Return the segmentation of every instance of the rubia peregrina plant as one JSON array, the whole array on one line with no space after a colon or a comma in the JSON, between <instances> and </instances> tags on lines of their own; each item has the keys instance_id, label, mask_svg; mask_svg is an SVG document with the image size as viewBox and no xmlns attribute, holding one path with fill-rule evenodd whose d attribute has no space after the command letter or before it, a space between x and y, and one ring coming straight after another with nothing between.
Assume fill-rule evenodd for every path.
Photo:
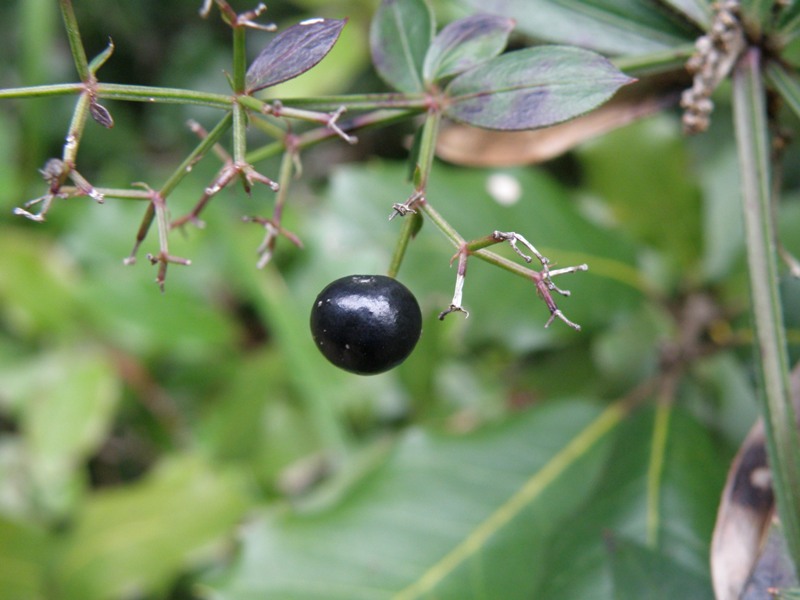
<instances>
[{"instance_id":1,"label":"rubia peregrina plant","mask_svg":"<svg viewBox=\"0 0 800 600\"><path fill-rule=\"evenodd\" d=\"M445 118L489 129L518 130L544 127L571 119L602 104L622 86L634 82L600 54L570 46L544 46L503 53L514 20L481 13L452 22L438 32L428 0L382 0L370 29L370 45L375 70L394 91L387 93L273 100L259 99L258 92L293 78L316 66L333 48L347 19L308 19L275 34L251 64L247 64L245 40L248 31L274 31L275 26L259 22L267 8L264 4L239 14L224 0L205 0L199 13L207 18L215 7L232 32L232 64L229 79L231 94L202 93L191 90L103 83L96 74L113 53L113 43L90 63L86 58L71 0L59 1L79 79L79 83L0 90L0 98L77 94L78 98L61 157L50 160L42 171L48 191L14 212L33 220L43 221L54 201L87 196L101 202L108 198L143 200L147 206L127 264L132 264L155 222L159 247L146 256L158 269L156 280L163 290L169 264L189 265L190 260L170 254L169 239L172 230L189 225L202 226L201 212L221 190L238 181L249 194L258 185L276 193L271 216L245 216L244 220L265 228L265 238L259 249L259 268L270 262L280 237L302 246L301 240L281 224L291 179L300 171L302 150L333 137L354 145L355 131L421 115L422 123L413 152L413 188L405 200L393 204L392 216L407 216L388 273L395 277L409 242L419 228L420 218L427 218L456 246L458 262L456 292L450 307L441 314L462 310L461 299L468 256L476 257L531 280L552 315L547 324L557 318L578 329L556 306L551 293L567 294L552 283L553 276L587 269L586 265L552 270L550 260L539 253L520 233L497 233L468 242L432 205L428 187L440 122ZM136 184L129 189L107 189L88 182L77 170L79 145L89 117L105 127L113 127L113 117L101 101L107 99L140 102L197 104L221 110L221 117L209 130L192 121L189 125L199 138L197 146L160 186ZM169 196L198 162L214 153L223 163L189 214L172 219L169 209ZM488 250L490 245L509 241L526 263L532 260L516 248L519 242L537 257L542 270L529 269ZM280 154L284 156L278 175L274 179L256 169L255 163ZM259 130L270 141L257 147L248 147L247 130ZM221 145L225 136L231 136L231 152Z\"/></svg>"}]
</instances>

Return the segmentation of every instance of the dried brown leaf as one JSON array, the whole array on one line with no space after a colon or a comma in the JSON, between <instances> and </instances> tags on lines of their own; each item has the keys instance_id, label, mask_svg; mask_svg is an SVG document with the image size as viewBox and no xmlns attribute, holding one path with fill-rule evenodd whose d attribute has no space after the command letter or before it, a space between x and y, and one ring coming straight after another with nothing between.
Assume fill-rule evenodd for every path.
<instances>
[{"instance_id":1,"label":"dried brown leaf","mask_svg":"<svg viewBox=\"0 0 800 600\"><path fill-rule=\"evenodd\" d=\"M739 600L763 554L775 546L766 543L769 536L771 523L775 515L775 508L771 476L768 465L763 421L759 420L747 435L731 466L721 500L712 540L710 563L716 600ZM800 410L800 364L792 372L793 401L796 412ZM777 564L775 560L771 560L771 564Z\"/></svg>"},{"instance_id":2,"label":"dried brown leaf","mask_svg":"<svg viewBox=\"0 0 800 600\"><path fill-rule=\"evenodd\" d=\"M443 128L437 144L437 155L444 160L461 165L477 167L505 167L539 163L557 157L583 142L674 105L678 103L678 94L672 89L662 89L654 90L634 84L628 94L624 89L613 99L598 109L568 122L541 129L525 131L492 131L461 124L452 124Z\"/></svg>"}]
</instances>

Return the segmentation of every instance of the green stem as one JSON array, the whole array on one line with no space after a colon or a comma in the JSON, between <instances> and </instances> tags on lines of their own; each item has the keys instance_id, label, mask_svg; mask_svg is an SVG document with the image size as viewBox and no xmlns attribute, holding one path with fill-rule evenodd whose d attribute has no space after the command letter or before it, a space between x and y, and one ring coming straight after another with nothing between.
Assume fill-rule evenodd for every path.
<instances>
[{"instance_id":1,"label":"green stem","mask_svg":"<svg viewBox=\"0 0 800 600\"><path fill-rule=\"evenodd\" d=\"M234 94L245 94L246 78L246 56L245 27L238 25L233 27L233 80Z\"/></svg>"},{"instance_id":2,"label":"green stem","mask_svg":"<svg viewBox=\"0 0 800 600\"><path fill-rule=\"evenodd\" d=\"M408 215L404 220L399 237L387 273L388 277L396 278L398 273L410 241L414 236L415 232L419 225L419 215Z\"/></svg>"},{"instance_id":3,"label":"green stem","mask_svg":"<svg viewBox=\"0 0 800 600\"><path fill-rule=\"evenodd\" d=\"M419 146L419 152L417 158L418 181L416 181L416 190L424 195L435 156L436 142L441 121L441 114L439 110L430 110L423 125Z\"/></svg>"},{"instance_id":4,"label":"green stem","mask_svg":"<svg viewBox=\"0 0 800 600\"><path fill-rule=\"evenodd\" d=\"M486 235L486 236L471 241L466 244L467 250L471 253L475 252L496 244L500 243L500 240L493 235Z\"/></svg>"},{"instance_id":5,"label":"green stem","mask_svg":"<svg viewBox=\"0 0 800 600\"><path fill-rule=\"evenodd\" d=\"M99 98L126 101L172 103L209 106L213 108L230 109L233 100L232 95L186 89L110 83L97 83L94 89ZM405 96L398 94L364 94L359 95L304 99L298 98L284 100L283 104L288 108L293 106L302 107L308 110L327 111L336 110L343 105L349 110L394 111L405 117L412 114L417 114L426 108L426 99L421 96ZM86 88L82 83L69 83L19 87L0 89L0 99L28 98L65 95L80 93ZM260 112L272 103L250 96L242 96L237 100L247 108Z\"/></svg>"},{"instance_id":6,"label":"green stem","mask_svg":"<svg viewBox=\"0 0 800 600\"><path fill-rule=\"evenodd\" d=\"M94 79L90 71L86 55L82 42L78 25L71 0L59 0L61 11L73 58L79 77L82 82L86 83Z\"/></svg>"},{"instance_id":7,"label":"green stem","mask_svg":"<svg viewBox=\"0 0 800 600\"><path fill-rule=\"evenodd\" d=\"M369 127L388 125L405 119L414 114L407 111L403 112L379 110L374 112L358 116L341 124L343 131L353 131ZM304 149L338 136L336 132L328 128L321 127L303 133L296 136L294 144L297 149ZM247 163L252 164L280 155L285 149L284 141L277 141L250 152L247 156Z\"/></svg>"},{"instance_id":8,"label":"green stem","mask_svg":"<svg viewBox=\"0 0 800 600\"><path fill-rule=\"evenodd\" d=\"M230 95L175 88L166 88L146 86L99 83L94 87L98 97L117 100L149 102L175 103L191 105L201 105L215 108L230 109L234 101Z\"/></svg>"},{"instance_id":9,"label":"green stem","mask_svg":"<svg viewBox=\"0 0 800 600\"><path fill-rule=\"evenodd\" d=\"M93 77L95 77L97 72L107 61L113 53L114 47L112 42L109 42L109 45L99 54L93 58L89 65L89 70Z\"/></svg>"},{"instance_id":10,"label":"green stem","mask_svg":"<svg viewBox=\"0 0 800 600\"><path fill-rule=\"evenodd\" d=\"M239 96L239 103L252 111L255 111L255 118L251 119L252 125L260 130L270 137L280 140L284 138L287 132L288 128L285 123L270 115L264 114L260 108L255 108L251 101L255 99L248 96Z\"/></svg>"},{"instance_id":11,"label":"green stem","mask_svg":"<svg viewBox=\"0 0 800 600\"><path fill-rule=\"evenodd\" d=\"M458 250L465 244L464 238L446 221L442 215L431 206L429 202L423 202L420 207L422 211L431 221L448 239Z\"/></svg>"},{"instance_id":12,"label":"green stem","mask_svg":"<svg viewBox=\"0 0 800 600\"><path fill-rule=\"evenodd\" d=\"M232 118L232 113L228 112L220 121L183 161L175 170L168 180L164 184L159 192L166 198L189 173L193 165L203 157L206 153L220 138L231 126Z\"/></svg>"},{"instance_id":13,"label":"green stem","mask_svg":"<svg viewBox=\"0 0 800 600\"><path fill-rule=\"evenodd\" d=\"M462 249L466 242L456 230L428 201L425 195L436 149L436 137L438 133L441 116L438 111L431 110L423 126L419 146L419 152L417 160L416 188L422 199L418 204L419 208L458 250ZM476 249L471 255L529 280L537 276L536 272L499 255L484 249Z\"/></svg>"},{"instance_id":14,"label":"green stem","mask_svg":"<svg viewBox=\"0 0 800 600\"><path fill-rule=\"evenodd\" d=\"M273 220L276 225L280 226L284 207L288 198L288 194L291 182L294 175L295 157L292 150L286 150L284 154L280 165L278 182L280 186L276 194L275 203L273 210Z\"/></svg>"},{"instance_id":15,"label":"green stem","mask_svg":"<svg viewBox=\"0 0 800 600\"><path fill-rule=\"evenodd\" d=\"M72 83L70 84L54 84L35 86L29 86L12 88L0 89L0 100L5 99L28 98L53 96L66 95L80 93L86 88L82 83Z\"/></svg>"},{"instance_id":16,"label":"green stem","mask_svg":"<svg viewBox=\"0 0 800 600\"><path fill-rule=\"evenodd\" d=\"M768 450L777 504L787 543L796 567L800 566L800 448L788 374L789 365L778 282L775 233L771 211L768 126L765 105L765 93L761 73L761 57L758 48L751 48L741 60L733 74L734 115L742 181L744 218L754 325L761 378L760 383Z\"/></svg>"},{"instance_id":17,"label":"green stem","mask_svg":"<svg viewBox=\"0 0 800 600\"><path fill-rule=\"evenodd\" d=\"M238 164L245 164L246 160L246 139L247 117L244 107L237 102L233 106L233 150L234 162Z\"/></svg>"},{"instance_id":18,"label":"green stem","mask_svg":"<svg viewBox=\"0 0 800 600\"><path fill-rule=\"evenodd\" d=\"M79 98L76 104L68 131L63 149L62 159L68 169L72 169L76 162L78 149L82 135L83 134L90 107L90 99L89 94L83 93Z\"/></svg>"},{"instance_id":19,"label":"green stem","mask_svg":"<svg viewBox=\"0 0 800 600\"><path fill-rule=\"evenodd\" d=\"M182 180L190 171L192 166L197 162L230 127L232 118L229 112L201 142L173 173L162 187L158 194L158 198L166 199ZM146 237L156 215L155 204L152 200L153 196L152 191L143 191L144 198L151 201L139 227L133 249L129 257L125 262L130 265L134 260L139 247ZM107 194L111 197L116 197L138 199L142 198L136 190L129 195L121 196L113 193ZM159 233L168 231L171 226L163 227L159 223ZM165 212L163 218L167 217Z\"/></svg>"},{"instance_id":20,"label":"green stem","mask_svg":"<svg viewBox=\"0 0 800 600\"><path fill-rule=\"evenodd\" d=\"M537 271L526 267L493 252L481 248L479 242L479 248L474 251L471 251L470 255L524 278L530 280L537 276ZM419 206L421 210L430 220L448 239L456 249L461 249L466 243L464 239L445 218L426 201Z\"/></svg>"},{"instance_id":21,"label":"green stem","mask_svg":"<svg viewBox=\"0 0 800 600\"><path fill-rule=\"evenodd\" d=\"M536 279L539 275L537 271L533 270L488 250L480 250L471 254L475 256L483 261L503 269L528 280Z\"/></svg>"},{"instance_id":22,"label":"green stem","mask_svg":"<svg viewBox=\"0 0 800 600\"><path fill-rule=\"evenodd\" d=\"M171 103L191 105L199 105L229 110L233 102L232 97L228 95L175 88L168 88L121 84L99 83L94 86L94 90L98 98L127 101ZM0 100L8 99L42 97L66 95L81 93L86 89L83 83L70 83L0 89Z\"/></svg>"},{"instance_id":23,"label":"green stem","mask_svg":"<svg viewBox=\"0 0 800 600\"><path fill-rule=\"evenodd\" d=\"M375 110L380 108L391 109L413 109L417 111L421 111L427 108L428 100L426 96L421 94L378 93L374 94L359 94L336 96L281 99L285 106L303 107L310 110L325 111L333 111L344 105L348 110Z\"/></svg>"}]
</instances>

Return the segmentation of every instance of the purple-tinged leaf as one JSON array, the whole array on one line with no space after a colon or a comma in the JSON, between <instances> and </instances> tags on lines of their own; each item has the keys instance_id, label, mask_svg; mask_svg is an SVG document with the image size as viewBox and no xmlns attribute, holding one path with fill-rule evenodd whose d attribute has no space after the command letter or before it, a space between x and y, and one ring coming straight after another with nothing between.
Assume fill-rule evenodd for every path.
<instances>
[{"instance_id":1,"label":"purple-tinged leaf","mask_svg":"<svg viewBox=\"0 0 800 600\"><path fill-rule=\"evenodd\" d=\"M679 16L682 11L675 5L687 3L691 0L564 0L462 0L459 4L467 10L471 7L476 11L500 15L516 19L516 31L532 38L554 44L573 45L612 55L638 55L669 50L693 40L701 33L688 19ZM702 3L711 4L708 0L697 0Z\"/></svg>"},{"instance_id":2,"label":"purple-tinged leaf","mask_svg":"<svg viewBox=\"0 0 800 600\"><path fill-rule=\"evenodd\" d=\"M506 46L508 36L515 24L513 19L488 14L477 14L453 22L444 27L434 40L425 57L423 68L424 80L428 83L466 71L499 55Z\"/></svg>"},{"instance_id":3,"label":"purple-tinged leaf","mask_svg":"<svg viewBox=\"0 0 800 600\"><path fill-rule=\"evenodd\" d=\"M391 87L401 92L414 93L423 91L422 67L427 52L435 34L435 21L427 0L383 0L375 13L370 30L370 44L373 63L379 75Z\"/></svg>"},{"instance_id":4,"label":"purple-tinged leaf","mask_svg":"<svg viewBox=\"0 0 800 600\"><path fill-rule=\"evenodd\" d=\"M508 130L536 129L562 122L592 110L606 101L622 86L636 81L621 72L603 56L583 49L565 46L541 46L517 51L500 56L456 77L446 89L447 101L445 114L452 119L487 129Z\"/></svg>"},{"instance_id":5,"label":"purple-tinged leaf","mask_svg":"<svg viewBox=\"0 0 800 600\"><path fill-rule=\"evenodd\" d=\"M315 18L304 21L285 30L273 38L252 63L246 74L247 92L251 93L284 82L300 75L318 64L330 51L336 42L347 20Z\"/></svg>"}]
</instances>

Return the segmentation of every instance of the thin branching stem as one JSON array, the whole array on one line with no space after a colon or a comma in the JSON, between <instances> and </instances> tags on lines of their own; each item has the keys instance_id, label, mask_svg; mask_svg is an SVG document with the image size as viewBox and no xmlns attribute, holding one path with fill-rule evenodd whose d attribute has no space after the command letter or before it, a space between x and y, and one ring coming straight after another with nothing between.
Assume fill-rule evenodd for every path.
<instances>
[{"instance_id":1,"label":"thin branching stem","mask_svg":"<svg viewBox=\"0 0 800 600\"><path fill-rule=\"evenodd\" d=\"M335 96L299 98L289 98L281 100L286 107L296 107L319 111L328 111L335 110L342 105L351 110L373 110L381 108L392 109L411 109L420 112L427 108L429 102L425 94L375 93L373 94L358 94Z\"/></svg>"},{"instance_id":2,"label":"thin branching stem","mask_svg":"<svg viewBox=\"0 0 800 600\"><path fill-rule=\"evenodd\" d=\"M62 159L68 170L73 168L76 162L78 149L85 127L86 121L89 114L90 103L90 99L89 95L84 93L79 98L76 104L63 148Z\"/></svg>"},{"instance_id":3,"label":"thin branching stem","mask_svg":"<svg viewBox=\"0 0 800 600\"><path fill-rule=\"evenodd\" d=\"M164 184L161 189L161 194L167 198L180 182L191 172L192 168L219 140L231 127L232 119L232 113L228 112L218 123L204 138L176 169Z\"/></svg>"}]
</instances>

